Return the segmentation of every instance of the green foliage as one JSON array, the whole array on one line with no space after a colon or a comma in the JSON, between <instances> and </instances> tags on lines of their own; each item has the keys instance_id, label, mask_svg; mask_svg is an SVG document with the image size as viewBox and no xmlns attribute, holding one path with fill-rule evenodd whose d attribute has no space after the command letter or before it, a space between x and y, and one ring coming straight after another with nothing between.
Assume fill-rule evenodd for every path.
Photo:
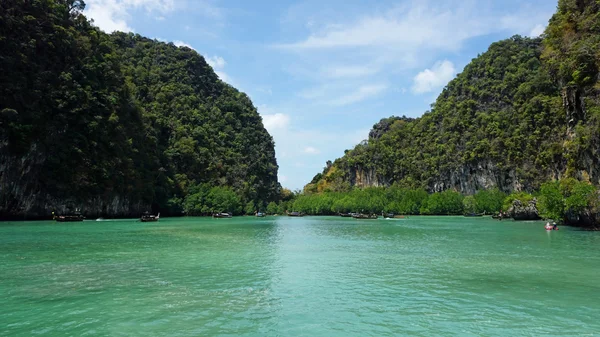
<instances>
[{"instance_id":1,"label":"green foliage","mask_svg":"<svg viewBox=\"0 0 600 337\"><path fill-rule=\"evenodd\" d=\"M126 33L105 34L91 25L81 13L85 5L83 1L67 0L8 0L0 2L0 162L9 163L0 176L0 215L13 212L21 212L26 198L36 198L36 207L45 207L47 200L72 200L78 204L99 199L108 204L115 198L128 200L131 205L153 205L167 213L190 209L197 213L198 203L185 198L192 186L207 184L211 186L228 186L245 203L260 205L280 198L273 139L263 127L261 118L248 96L220 80L201 55L192 50ZM15 195L16 190L26 194Z\"/></svg>"},{"instance_id":2,"label":"green foliage","mask_svg":"<svg viewBox=\"0 0 600 337\"><path fill-rule=\"evenodd\" d=\"M244 208L244 213L247 215L256 214L254 213L258 211L255 205L254 201L251 200L247 202Z\"/></svg>"},{"instance_id":3,"label":"green foliage","mask_svg":"<svg viewBox=\"0 0 600 337\"><path fill-rule=\"evenodd\" d=\"M315 215L328 215L351 212L381 214L382 212L387 213L413 215L424 214L447 215L457 215L463 213L463 197L459 192L447 191L430 195L423 189L408 189L393 186L389 188L375 188L355 189L349 192L328 192L299 195L288 210L293 210Z\"/></svg>"},{"instance_id":4,"label":"green foliage","mask_svg":"<svg viewBox=\"0 0 600 337\"><path fill-rule=\"evenodd\" d=\"M519 200L522 204L526 205L527 204L535 198L532 194L525 192L515 192L506 197L504 200L502 208L505 211L509 209L513 204L514 200Z\"/></svg>"},{"instance_id":5,"label":"green foliage","mask_svg":"<svg viewBox=\"0 0 600 337\"><path fill-rule=\"evenodd\" d=\"M278 204L272 201L267 206L266 212L269 214L277 214L279 213L279 209Z\"/></svg>"},{"instance_id":6,"label":"green foliage","mask_svg":"<svg viewBox=\"0 0 600 337\"><path fill-rule=\"evenodd\" d=\"M560 181L549 182L544 184L541 189L539 206L541 214L545 217L553 219L557 221L562 221L570 215L575 216L581 215L587 210L593 210L597 205L598 193L598 189L589 183L576 180L572 178L568 178Z\"/></svg>"},{"instance_id":7,"label":"green foliage","mask_svg":"<svg viewBox=\"0 0 600 337\"><path fill-rule=\"evenodd\" d=\"M557 180L553 182L548 182L543 184L541 188L539 201L538 205L541 217L552 219L556 221L561 221L564 216L565 202L563 194L561 192L560 184Z\"/></svg>"},{"instance_id":8,"label":"green foliage","mask_svg":"<svg viewBox=\"0 0 600 337\"><path fill-rule=\"evenodd\" d=\"M229 212L235 214L240 214L242 211L241 202L239 197L230 187L212 187L208 184L203 184L199 185L190 186L190 191L184 201L184 209L188 215L209 215L218 212Z\"/></svg>"},{"instance_id":9,"label":"green foliage","mask_svg":"<svg viewBox=\"0 0 600 337\"><path fill-rule=\"evenodd\" d=\"M428 199L427 205L427 209L429 214L440 215L455 215L462 214L464 210L463 207L463 197L460 193L453 191L448 190L446 191L432 194Z\"/></svg>"},{"instance_id":10,"label":"green foliage","mask_svg":"<svg viewBox=\"0 0 600 337\"><path fill-rule=\"evenodd\" d=\"M507 195L501 191L497 188L489 190L481 190L477 192L474 196L475 202L475 213L481 213L492 214L498 212L502 209L503 203Z\"/></svg>"},{"instance_id":11,"label":"green foliage","mask_svg":"<svg viewBox=\"0 0 600 337\"><path fill-rule=\"evenodd\" d=\"M597 188L589 183L583 182L579 182L573 186L573 187L566 196L565 203L565 210L570 213L575 215L580 214L587 208L588 208L592 205L594 205L597 200Z\"/></svg>"},{"instance_id":12,"label":"green foliage","mask_svg":"<svg viewBox=\"0 0 600 337\"><path fill-rule=\"evenodd\" d=\"M471 214L476 213L477 209L477 206L476 201L474 196L468 196L463 199L463 206L465 214Z\"/></svg>"},{"instance_id":13,"label":"green foliage","mask_svg":"<svg viewBox=\"0 0 600 337\"><path fill-rule=\"evenodd\" d=\"M439 185L466 193L487 188L471 177L476 174L494 177L496 186L502 191L510 192L512 179L516 179L523 184L526 190L536 190L552 173L558 159L562 154L562 140L554 135L564 134L564 112L559 87L541 64L541 40L516 36L510 39L492 44L487 52L477 57L443 90L430 111L419 118L394 117L383 119L373 127L369 140L358 145L339 159L319 177L314 177L312 186L341 186L345 183L356 181L356 174L367 172L395 185L408 188L424 188L429 191L437 190ZM491 212L494 205L488 204L481 208Z\"/></svg>"}]
</instances>

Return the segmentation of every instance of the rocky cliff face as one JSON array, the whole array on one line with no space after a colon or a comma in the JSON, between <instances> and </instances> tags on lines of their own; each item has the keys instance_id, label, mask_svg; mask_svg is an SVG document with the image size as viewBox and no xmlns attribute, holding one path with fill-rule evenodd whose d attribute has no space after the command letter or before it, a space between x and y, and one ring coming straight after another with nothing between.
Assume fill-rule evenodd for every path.
<instances>
[{"instance_id":1,"label":"rocky cliff face","mask_svg":"<svg viewBox=\"0 0 600 337\"><path fill-rule=\"evenodd\" d=\"M375 169L371 168L365 169L361 167L356 167L352 170L350 170L349 179L350 183L354 186L362 188L369 187L385 187L390 185L388 180L386 182L385 178L378 174Z\"/></svg>"},{"instance_id":2,"label":"rocky cliff face","mask_svg":"<svg viewBox=\"0 0 600 337\"><path fill-rule=\"evenodd\" d=\"M87 217L106 216L110 217L137 216L142 212L160 209L163 214L180 214L186 196L198 185L232 188L244 203L263 204L278 197L277 167L273 140L264 127L261 117L248 96L220 80L203 57L192 49L124 33L105 34L92 26L82 13L86 4L82 1L32 1L0 0L0 156L0 218L42 218L79 209Z\"/></svg>"},{"instance_id":3,"label":"rocky cliff face","mask_svg":"<svg viewBox=\"0 0 600 337\"><path fill-rule=\"evenodd\" d=\"M392 117L383 119L373 127L368 142L358 145L334 162L335 175L323 174L332 191L346 183L360 187L398 185L412 187L421 187L431 192L455 190L465 194L472 194L479 190L494 188L507 192L536 190L546 181L568 177L574 177L600 184L600 132L599 84L592 88L557 78L557 74L550 69L557 64L545 64L546 46L541 39L513 38L490 45L489 50L472 61L441 93L432 109L419 118L411 119ZM598 72L591 75L597 80L587 82L597 82Z\"/></svg>"},{"instance_id":4,"label":"rocky cliff face","mask_svg":"<svg viewBox=\"0 0 600 337\"><path fill-rule=\"evenodd\" d=\"M0 146L0 218L5 219L50 219L53 211L57 214L68 214L78 210L87 218L106 217L136 217L143 213L152 209L151 204L140 200L132 200L124 195L100 195L90 198L84 198L65 195L57 195L45 189L46 182L39 179L46 162L47 156L43 153L36 151L36 146L33 146L26 156L19 157L6 155L6 151L2 151L3 146Z\"/></svg>"},{"instance_id":5,"label":"rocky cliff face","mask_svg":"<svg viewBox=\"0 0 600 337\"><path fill-rule=\"evenodd\" d=\"M537 201L538 200L534 199L528 203L524 204L519 200L515 200L512 205L509 209L507 213L511 217L515 220L539 220L540 218L539 213L537 207Z\"/></svg>"}]
</instances>

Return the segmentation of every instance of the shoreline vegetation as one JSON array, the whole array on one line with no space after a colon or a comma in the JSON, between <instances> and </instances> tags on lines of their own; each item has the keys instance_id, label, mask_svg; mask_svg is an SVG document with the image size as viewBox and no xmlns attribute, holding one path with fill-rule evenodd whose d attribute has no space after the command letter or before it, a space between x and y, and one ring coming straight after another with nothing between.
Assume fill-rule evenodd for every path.
<instances>
[{"instance_id":1,"label":"shoreline vegetation","mask_svg":"<svg viewBox=\"0 0 600 337\"><path fill-rule=\"evenodd\" d=\"M327 216L338 216L345 213L378 214L392 214L400 216L443 216L478 215L497 216L502 213L502 219L527 220L551 220L563 225L582 227L589 229L597 229L600 210L600 190L591 184L573 179L562 180L544 183L540 190L532 193L522 192L507 194L497 189L482 190L472 195L464 195L458 192L449 190L436 193L429 193L423 189L412 189L395 186L386 188L382 187L357 188L348 192L324 192L316 194L293 192L283 188L279 203L271 202L267 205L248 202L245 206L239 197L230 189L206 186L199 186L186 198L182 202L182 208L178 216L211 216L216 212L227 212L236 216L252 216L258 212L267 214L284 216L290 212L298 212L306 215Z\"/></svg>"},{"instance_id":2,"label":"shoreline vegetation","mask_svg":"<svg viewBox=\"0 0 600 337\"><path fill-rule=\"evenodd\" d=\"M519 192L507 194L497 189L481 190L472 195L464 195L458 192L449 190L431 194L422 189L410 189L393 186L388 188L376 187L357 189L347 192L327 192L297 195L293 203L293 208L309 215L334 215L339 213L358 212L377 214L390 213L401 215L465 215L476 214L497 215L501 212L508 218L519 220L551 219L560 224L593 228L598 226L600 207L600 190L590 183L570 178L544 183L539 190L531 193Z\"/></svg>"}]
</instances>

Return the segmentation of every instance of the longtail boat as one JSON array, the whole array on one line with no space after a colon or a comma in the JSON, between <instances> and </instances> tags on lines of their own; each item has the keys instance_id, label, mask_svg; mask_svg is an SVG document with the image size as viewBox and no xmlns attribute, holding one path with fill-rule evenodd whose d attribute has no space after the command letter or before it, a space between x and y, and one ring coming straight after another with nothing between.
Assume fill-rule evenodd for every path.
<instances>
[{"instance_id":1,"label":"longtail boat","mask_svg":"<svg viewBox=\"0 0 600 337\"><path fill-rule=\"evenodd\" d=\"M356 219L378 219L378 215L376 214L354 214L352 217Z\"/></svg>"},{"instance_id":2,"label":"longtail boat","mask_svg":"<svg viewBox=\"0 0 600 337\"><path fill-rule=\"evenodd\" d=\"M160 217L160 213L157 214L159 215L154 216L156 215L145 214L141 216L140 221L143 222L154 222L158 221Z\"/></svg>"},{"instance_id":3,"label":"longtail boat","mask_svg":"<svg viewBox=\"0 0 600 337\"><path fill-rule=\"evenodd\" d=\"M292 217L303 217L305 214L301 212L290 212L286 214L289 216Z\"/></svg>"}]
</instances>

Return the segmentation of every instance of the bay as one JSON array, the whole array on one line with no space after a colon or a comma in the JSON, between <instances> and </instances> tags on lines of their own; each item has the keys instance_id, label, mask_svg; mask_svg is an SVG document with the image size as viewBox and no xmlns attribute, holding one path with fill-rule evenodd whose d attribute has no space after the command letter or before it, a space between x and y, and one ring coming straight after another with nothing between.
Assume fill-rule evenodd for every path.
<instances>
[{"instance_id":1,"label":"bay","mask_svg":"<svg viewBox=\"0 0 600 337\"><path fill-rule=\"evenodd\" d=\"M217 219L188 217L184 218L162 218L158 223L141 223L134 220L85 221L81 223L58 223L49 221L0 223L0 336L13 336L389 336L403 335L420 336L528 336L549 335L556 336L597 335L600 328L600 234L564 227L557 231L545 231L541 222L496 221L489 218L441 217L411 217L407 219L358 220L334 217L287 218L283 217Z\"/></svg>"}]
</instances>

